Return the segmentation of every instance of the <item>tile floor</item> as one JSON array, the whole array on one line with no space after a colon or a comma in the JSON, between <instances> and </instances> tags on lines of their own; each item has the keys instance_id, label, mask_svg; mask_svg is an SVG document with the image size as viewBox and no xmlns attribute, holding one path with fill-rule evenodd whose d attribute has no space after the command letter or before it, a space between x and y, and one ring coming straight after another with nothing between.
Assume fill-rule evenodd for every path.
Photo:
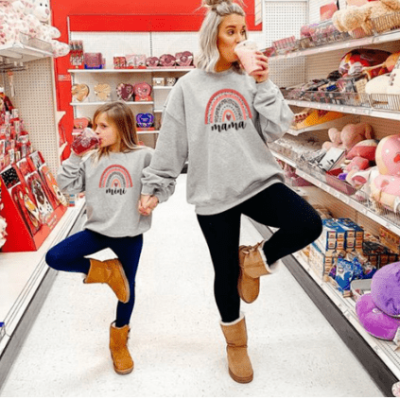
<instances>
[{"instance_id":1,"label":"tile floor","mask_svg":"<svg viewBox=\"0 0 400 400\"><path fill-rule=\"evenodd\" d=\"M16 360L0 393L1 397L76 397L80 396L95 397L314 397L382 397L381 393L361 366L284 266L274 275L262 279L259 299L253 305L243 304L249 335L249 351L255 373L253 382L246 385L236 383L228 376L224 340L219 324L219 317L213 296L213 271L207 248L194 213L194 208L186 203L185 189L186 175L180 175L175 195L166 203L161 204L154 215L153 228L145 236L145 242L137 279L137 300L132 318L129 347L135 362L135 368L132 374L125 376L117 375L113 370L108 348L108 326L114 319L116 302L110 289L101 285L82 285L82 275L59 273L53 286ZM247 244L255 242L261 237L247 220L243 220L241 243Z\"/></svg>"}]
</instances>

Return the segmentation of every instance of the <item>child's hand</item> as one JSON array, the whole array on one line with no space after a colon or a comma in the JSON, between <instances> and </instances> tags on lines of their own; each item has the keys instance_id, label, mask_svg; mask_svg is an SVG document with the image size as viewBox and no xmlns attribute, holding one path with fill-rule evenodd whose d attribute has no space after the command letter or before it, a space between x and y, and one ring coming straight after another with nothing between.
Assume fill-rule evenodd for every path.
<instances>
[{"instance_id":1,"label":"child's hand","mask_svg":"<svg viewBox=\"0 0 400 400\"><path fill-rule=\"evenodd\" d=\"M158 198L156 196L152 195L153 196L147 195L141 195L141 197L139 201L138 209L139 213L145 216L149 216L154 209L155 209L159 202Z\"/></svg>"}]
</instances>

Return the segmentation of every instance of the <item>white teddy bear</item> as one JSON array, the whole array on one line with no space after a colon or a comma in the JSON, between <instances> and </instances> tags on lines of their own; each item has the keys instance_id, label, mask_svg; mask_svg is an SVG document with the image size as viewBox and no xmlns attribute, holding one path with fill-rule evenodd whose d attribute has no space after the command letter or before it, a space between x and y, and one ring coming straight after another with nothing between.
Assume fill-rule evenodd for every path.
<instances>
[{"instance_id":1,"label":"white teddy bear","mask_svg":"<svg viewBox=\"0 0 400 400\"><path fill-rule=\"evenodd\" d=\"M9 46L13 45L16 39L18 31L18 15L14 11L12 4L11 3L15 0L1 0L0 3L0 46L9 45Z\"/></svg>"}]
</instances>

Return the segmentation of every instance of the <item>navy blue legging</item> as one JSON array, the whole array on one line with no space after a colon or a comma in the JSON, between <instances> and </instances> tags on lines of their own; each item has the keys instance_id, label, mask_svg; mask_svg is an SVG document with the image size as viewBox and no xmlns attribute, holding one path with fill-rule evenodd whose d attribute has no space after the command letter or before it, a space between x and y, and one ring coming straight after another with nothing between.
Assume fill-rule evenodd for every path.
<instances>
[{"instance_id":1,"label":"navy blue legging","mask_svg":"<svg viewBox=\"0 0 400 400\"><path fill-rule=\"evenodd\" d=\"M89 230L85 230L67 238L49 250L46 256L46 262L52 268L59 271L74 272L80 272L87 275L90 267L90 260L84 257L104 249L109 248L116 254L123 267L130 286L130 299L128 303L118 302L116 313L116 327L122 327L129 324L135 301L135 278L143 243L143 235L139 235L134 237L122 237L118 238L108 237Z\"/></svg>"},{"instance_id":2,"label":"navy blue legging","mask_svg":"<svg viewBox=\"0 0 400 400\"><path fill-rule=\"evenodd\" d=\"M264 225L279 228L265 244L263 248L268 264L272 264L283 257L303 248L318 238L322 230L322 221L318 214L311 205L282 183L278 183L273 185L246 201L222 213L211 215L196 215L208 245L215 271L214 292L218 308L223 322L231 322L239 318L240 304L240 299L237 289L239 273L239 260L238 249L240 237L240 219L243 214Z\"/></svg>"}]
</instances>

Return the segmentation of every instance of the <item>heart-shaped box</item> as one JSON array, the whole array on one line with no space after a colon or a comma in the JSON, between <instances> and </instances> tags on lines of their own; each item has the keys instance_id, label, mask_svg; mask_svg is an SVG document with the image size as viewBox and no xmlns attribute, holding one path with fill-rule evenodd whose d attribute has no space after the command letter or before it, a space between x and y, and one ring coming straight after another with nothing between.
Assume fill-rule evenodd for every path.
<instances>
[{"instance_id":1,"label":"heart-shaped box","mask_svg":"<svg viewBox=\"0 0 400 400\"><path fill-rule=\"evenodd\" d=\"M185 52L176 53L175 58L176 56L176 64L179 66L184 67L191 66L193 63L193 55L192 53L188 51L183 51Z\"/></svg>"},{"instance_id":2,"label":"heart-shaped box","mask_svg":"<svg viewBox=\"0 0 400 400\"><path fill-rule=\"evenodd\" d=\"M154 118L153 114L149 113L140 113L136 115L136 121L139 128L151 128L154 122Z\"/></svg>"},{"instance_id":3,"label":"heart-shaped box","mask_svg":"<svg viewBox=\"0 0 400 400\"><path fill-rule=\"evenodd\" d=\"M175 66L176 60L174 56L170 54L165 54L160 57L160 62L161 66L170 68Z\"/></svg>"},{"instance_id":4,"label":"heart-shaped box","mask_svg":"<svg viewBox=\"0 0 400 400\"><path fill-rule=\"evenodd\" d=\"M135 97L135 101L152 101L152 99L150 95L152 90L152 86L145 82L140 82L142 83L137 83L134 87Z\"/></svg>"},{"instance_id":5,"label":"heart-shaped box","mask_svg":"<svg viewBox=\"0 0 400 400\"><path fill-rule=\"evenodd\" d=\"M117 86L117 91L118 99L120 100L129 101L131 100L134 93L134 87L132 84L128 84L122 83Z\"/></svg>"},{"instance_id":6,"label":"heart-shaped box","mask_svg":"<svg viewBox=\"0 0 400 400\"><path fill-rule=\"evenodd\" d=\"M94 88L95 93L98 98L102 101L105 101L109 99L111 92L111 88L109 84L103 83L98 83Z\"/></svg>"},{"instance_id":7,"label":"heart-shaped box","mask_svg":"<svg viewBox=\"0 0 400 400\"><path fill-rule=\"evenodd\" d=\"M82 102L86 99L88 98L90 91L89 87L85 84L74 84L71 89L71 93L73 97L73 100L78 100L76 101Z\"/></svg>"}]
</instances>

